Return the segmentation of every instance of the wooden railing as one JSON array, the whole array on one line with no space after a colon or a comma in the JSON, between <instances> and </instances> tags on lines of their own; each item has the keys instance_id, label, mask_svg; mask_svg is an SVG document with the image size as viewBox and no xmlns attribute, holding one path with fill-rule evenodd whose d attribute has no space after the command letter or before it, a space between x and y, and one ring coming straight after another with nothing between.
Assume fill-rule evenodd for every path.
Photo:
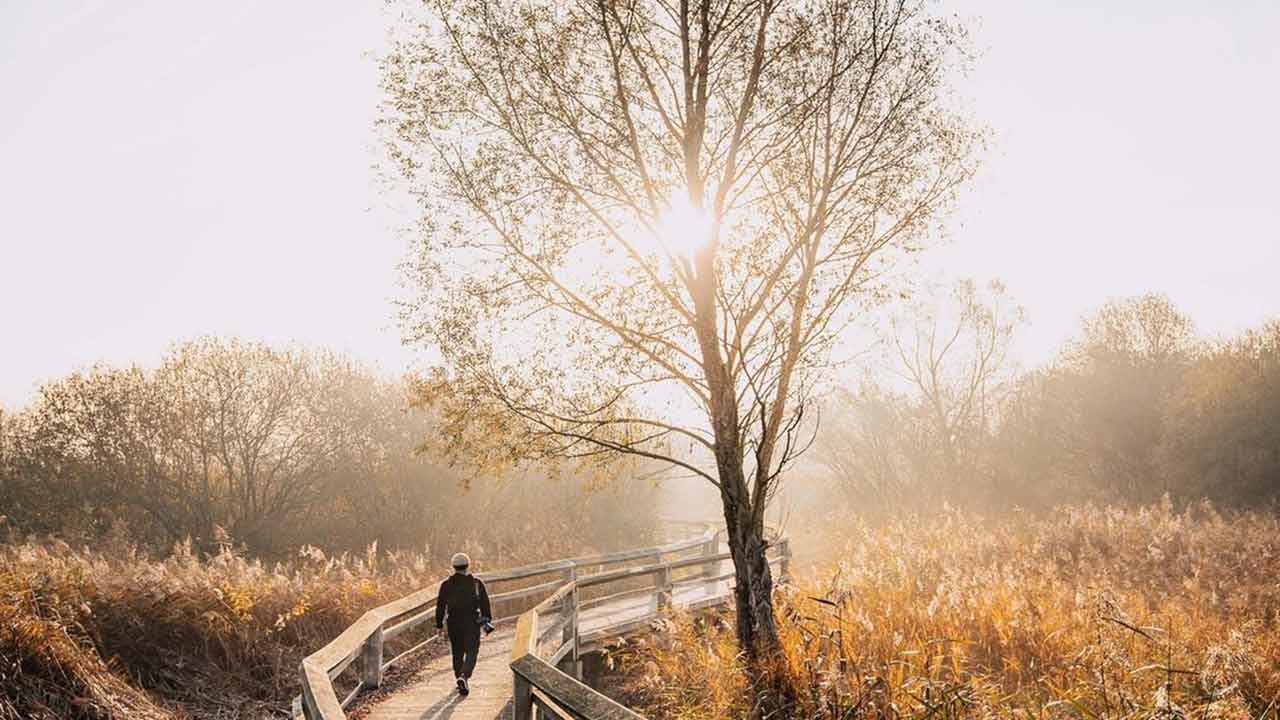
<instances>
[{"instance_id":1,"label":"wooden railing","mask_svg":"<svg viewBox=\"0 0 1280 720\"><path fill-rule=\"evenodd\" d=\"M588 597L582 606L589 607L605 601L643 592L661 598L665 588L669 602L672 583L671 570L700 564L713 568L728 555L719 554L716 532L708 528L692 538L668 544L612 553L554 561L477 575L492 587L515 582L524 586L490 596L497 622L520 614L520 623L527 627L527 606L548 608L547 603L572 597L572 614L564 627L573 627L572 656L576 662L581 647L577 619L581 588L600 587L647 575L655 577L654 586L625 589L608 597ZM438 587L431 586L369 611L323 648L305 658L301 664L302 694L294 700L294 716L314 720L346 720L344 709L362 692L380 686L385 670L431 643L439 634L431 635L387 660L383 655L389 641L433 620ZM333 682L360 658L357 683L340 700ZM639 567L606 571L584 577L586 570L638 563ZM696 550L697 556L663 564L663 556L684 554ZM559 662L565 655L559 647L550 657ZM655 611L664 605L661 599L656 600ZM539 583L535 581L552 575L556 577ZM546 662L535 654L538 663Z\"/></svg>"},{"instance_id":2,"label":"wooden railing","mask_svg":"<svg viewBox=\"0 0 1280 720\"><path fill-rule=\"evenodd\" d=\"M514 720L532 720L537 709L541 717L580 720L644 720L642 716L603 695L581 681L580 652L584 644L642 626L673 606L682 587L701 586L708 590L702 598L694 596L680 606L688 610L724 603L731 599L734 573L718 571L731 554L718 552L718 545L713 539L697 557L657 562L650 565L579 577L565 582L558 590L519 617L512 652ZM581 611L592 605L614 601L644 593L654 598L650 611L612 623L606 621L585 635L580 626ZM605 594L586 602L580 594L646 575L655 578L651 586ZM787 539L778 537L771 545L770 565L778 565L779 579L784 581L789 571L790 551ZM692 569L698 571L690 577L675 579L677 572ZM555 617L554 621L546 624L545 619Z\"/></svg>"}]
</instances>

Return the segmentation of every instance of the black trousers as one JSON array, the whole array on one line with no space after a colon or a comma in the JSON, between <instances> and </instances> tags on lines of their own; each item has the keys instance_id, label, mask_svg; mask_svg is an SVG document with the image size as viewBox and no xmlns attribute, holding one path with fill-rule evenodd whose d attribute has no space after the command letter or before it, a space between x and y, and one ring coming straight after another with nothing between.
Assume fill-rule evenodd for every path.
<instances>
[{"instance_id":1,"label":"black trousers","mask_svg":"<svg viewBox=\"0 0 1280 720\"><path fill-rule=\"evenodd\" d=\"M451 644L453 669L456 677L470 678L475 667L480 645L481 629L472 618L465 618L457 622L450 620L447 624L448 635Z\"/></svg>"}]
</instances>

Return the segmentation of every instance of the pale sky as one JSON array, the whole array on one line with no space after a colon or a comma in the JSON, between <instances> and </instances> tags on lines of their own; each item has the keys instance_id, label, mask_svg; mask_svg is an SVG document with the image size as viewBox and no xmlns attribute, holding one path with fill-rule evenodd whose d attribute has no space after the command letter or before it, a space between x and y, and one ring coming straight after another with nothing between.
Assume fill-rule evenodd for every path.
<instances>
[{"instance_id":1,"label":"pale sky","mask_svg":"<svg viewBox=\"0 0 1280 720\"><path fill-rule=\"evenodd\" d=\"M393 374L408 368L415 354L400 347L391 303L405 246L393 230L398 220L372 177L378 73L373 60L389 20L376 0L245 2L12 0L0 4L0 405L27 403L39 383L100 361L153 363L172 341L209 333L334 347ZM963 87L975 116L994 129L995 144L979 180L963 195L948 244L924 258L930 272L1003 279L1032 317L1019 349L1026 365L1043 361L1073 331L1080 316L1106 299L1153 290L1166 292L1209 334L1232 332L1280 314L1280 80L1280 3L1270 0L1230 2L966 0L952 4L962 15L981 17L974 36L985 54Z\"/></svg>"}]
</instances>

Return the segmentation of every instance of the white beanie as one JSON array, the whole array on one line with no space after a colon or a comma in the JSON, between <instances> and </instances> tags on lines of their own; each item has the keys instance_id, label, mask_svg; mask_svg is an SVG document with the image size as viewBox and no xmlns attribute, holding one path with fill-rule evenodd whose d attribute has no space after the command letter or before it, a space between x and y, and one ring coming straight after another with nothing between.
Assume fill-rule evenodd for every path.
<instances>
[{"instance_id":1,"label":"white beanie","mask_svg":"<svg viewBox=\"0 0 1280 720\"><path fill-rule=\"evenodd\" d=\"M465 553L460 552L453 555L451 561L451 565L455 568L462 568L470 565L470 557Z\"/></svg>"}]
</instances>

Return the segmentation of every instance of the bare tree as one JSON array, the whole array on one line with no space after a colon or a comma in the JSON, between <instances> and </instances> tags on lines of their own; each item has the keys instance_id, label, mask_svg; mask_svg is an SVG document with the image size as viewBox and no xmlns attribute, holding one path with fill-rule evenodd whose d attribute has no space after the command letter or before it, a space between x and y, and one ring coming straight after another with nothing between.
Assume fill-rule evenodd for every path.
<instances>
[{"instance_id":1,"label":"bare tree","mask_svg":"<svg viewBox=\"0 0 1280 720\"><path fill-rule=\"evenodd\" d=\"M358 375L349 363L333 355L295 350L280 350L253 343L202 340L176 346L154 377L156 397L166 404L165 413L153 412L166 436L158 445L162 453L162 479L146 492L165 493L173 506L183 506L193 525L207 531L216 524L224 524L232 536L259 548L267 546L274 530L311 506L332 471L335 459L351 439L354 424L341 417L339 410L325 401Z\"/></svg>"},{"instance_id":2,"label":"bare tree","mask_svg":"<svg viewBox=\"0 0 1280 720\"><path fill-rule=\"evenodd\" d=\"M890 343L896 357L898 371L908 381L921 404L924 416L928 419L940 466L934 469L944 482L957 486L973 482L979 446L989 436L1014 371L1009 354L1016 331L1025 321L1025 309L1008 301L1003 284L994 280L981 292L971 279L957 282L943 298L937 293L909 305L905 316L893 319Z\"/></svg>"},{"instance_id":3,"label":"bare tree","mask_svg":"<svg viewBox=\"0 0 1280 720\"><path fill-rule=\"evenodd\" d=\"M823 408L823 420L814 444L812 459L841 492L843 499L852 506L862 508L884 508L900 506L913 495L911 459L920 453L913 453L915 424L912 417L913 405L906 397L896 394L873 382L865 381L856 390L838 389ZM820 502L830 502L831 498L823 496Z\"/></svg>"},{"instance_id":4,"label":"bare tree","mask_svg":"<svg viewBox=\"0 0 1280 720\"><path fill-rule=\"evenodd\" d=\"M328 402L344 383L361 376L350 364L330 355L267 348L259 344L206 339L175 345L156 371L100 367L42 386L37 402L24 415L15 475L44 488L27 494L40 505L28 512L43 530L66 529L66 517L79 514L81 530L95 534L114 522L126 521L140 539L174 542L189 537L209 543L217 526L255 550L269 549L284 538L281 529L300 518L332 478L335 462L359 427L347 415L350 405Z\"/></svg>"},{"instance_id":5,"label":"bare tree","mask_svg":"<svg viewBox=\"0 0 1280 720\"><path fill-rule=\"evenodd\" d=\"M967 58L964 31L917 0L679 0L528 0L429 0L425 19L408 10L383 65L387 98L382 122L395 169L421 204L421 241L413 278L419 291L405 309L406 339L435 346L447 368L430 390L457 446L488 442L484 427L506 423L518 447L487 446L492 459L577 455L607 463L625 455L659 459L715 486L719 491L735 568L738 641L751 658L776 644L764 518L784 471L807 445L801 421L829 362L834 339L883 288L887 263L923 241L971 168L977 134L946 104L949 71Z\"/></svg>"}]
</instances>

